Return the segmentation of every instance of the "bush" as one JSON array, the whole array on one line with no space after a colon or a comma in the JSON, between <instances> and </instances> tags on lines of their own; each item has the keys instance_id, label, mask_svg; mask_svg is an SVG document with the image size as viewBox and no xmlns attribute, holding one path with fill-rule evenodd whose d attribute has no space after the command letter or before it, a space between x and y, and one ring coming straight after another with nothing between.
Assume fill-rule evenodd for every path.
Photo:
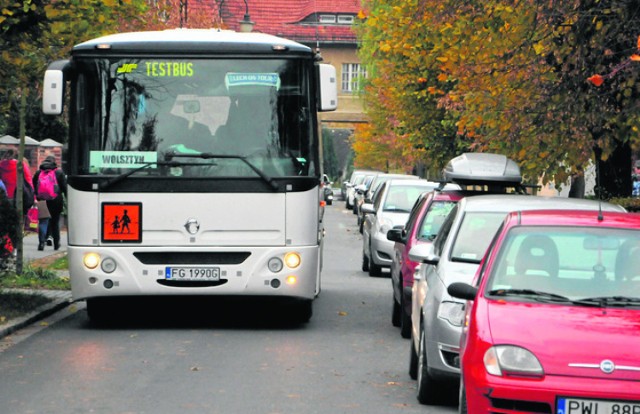
<instances>
[{"instance_id":1,"label":"bush","mask_svg":"<svg viewBox=\"0 0 640 414\"><path fill-rule=\"evenodd\" d=\"M13 242L16 240L17 236L18 216L16 211L12 204L11 204L4 191L0 191L0 263L11 254L10 250L7 247L13 245L7 243L9 240Z\"/></svg>"},{"instance_id":2,"label":"bush","mask_svg":"<svg viewBox=\"0 0 640 414\"><path fill-rule=\"evenodd\" d=\"M625 208L630 212L640 212L640 198L613 198L609 200L610 203L617 204Z\"/></svg>"}]
</instances>

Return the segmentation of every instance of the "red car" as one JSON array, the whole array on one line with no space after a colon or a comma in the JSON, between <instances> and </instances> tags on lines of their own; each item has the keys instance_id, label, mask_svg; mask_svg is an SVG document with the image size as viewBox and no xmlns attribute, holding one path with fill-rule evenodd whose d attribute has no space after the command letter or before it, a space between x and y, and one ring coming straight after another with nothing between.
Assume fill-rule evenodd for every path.
<instances>
[{"instance_id":1,"label":"red car","mask_svg":"<svg viewBox=\"0 0 640 414\"><path fill-rule=\"evenodd\" d=\"M460 413L471 413L636 414L640 413L640 360L638 351L640 327L640 214L611 212L559 211L510 212L487 252L472 284L452 283L447 290L451 296L468 300L461 343Z\"/></svg>"},{"instance_id":2,"label":"red car","mask_svg":"<svg viewBox=\"0 0 640 414\"><path fill-rule=\"evenodd\" d=\"M401 336L408 339L411 334L412 295L413 277L417 262L410 260L408 253L415 244L432 243L442 223L453 206L464 196L464 192L459 190L451 190L446 188L442 190L435 190L421 196L414 206L405 226L387 231L387 238L395 242L394 247L394 257L390 268L393 293L392 324L401 328Z\"/></svg>"}]
</instances>

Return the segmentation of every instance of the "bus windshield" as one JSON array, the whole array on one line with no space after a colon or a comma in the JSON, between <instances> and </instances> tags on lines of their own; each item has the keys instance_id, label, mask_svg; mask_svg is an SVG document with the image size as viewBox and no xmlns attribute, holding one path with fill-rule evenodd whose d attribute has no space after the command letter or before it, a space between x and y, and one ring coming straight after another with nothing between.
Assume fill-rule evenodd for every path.
<instances>
[{"instance_id":1,"label":"bus windshield","mask_svg":"<svg viewBox=\"0 0 640 414\"><path fill-rule=\"evenodd\" d=\"M238 176L255 178L257 169L267 177L316 176L318 145L314 140L314 108L310 97L309 66L301 61L290 59L183 59L79 58L75 59L76 79L73 104L72 139L76 149L72 155L78 158L71 165L77 175L105 175L195 177Z\"/></svg>"}]
</instances>

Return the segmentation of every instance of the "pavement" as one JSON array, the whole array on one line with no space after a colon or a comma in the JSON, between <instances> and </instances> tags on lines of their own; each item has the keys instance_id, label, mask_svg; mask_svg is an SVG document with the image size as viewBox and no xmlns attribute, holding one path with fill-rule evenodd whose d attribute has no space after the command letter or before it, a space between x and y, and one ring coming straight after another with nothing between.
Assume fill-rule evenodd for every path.
<instances>
[{"instance_id":1,"label":"pavement","mask_svg":"<svg viewBox=\"0 0 640 414\"><path fill-rule=\"evenodd\" d=\"M9 320L6 324L0 325L0 339L43 319L52 314L68 306L73 302L71 291L36 290L26 289L4 289L4 291L14 291L28 293L37 293L45 296L51 299L51 301L28 314L21 317ZM61 244L59 250L54 250L52 246L48 246L42 251L37 251L38 238L36 233L29 233L23 240L23 253L24 263L27 264L32 261L66 252L67 242L67 236L66 232L61 232ZM60 276L68 276L68 271L59 271Z\"/></svg>"}]
</instances>

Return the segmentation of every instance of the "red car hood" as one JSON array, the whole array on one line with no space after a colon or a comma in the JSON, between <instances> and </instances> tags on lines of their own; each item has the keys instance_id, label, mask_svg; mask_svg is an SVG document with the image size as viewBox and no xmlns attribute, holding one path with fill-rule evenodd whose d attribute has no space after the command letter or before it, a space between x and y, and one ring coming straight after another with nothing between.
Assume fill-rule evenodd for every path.
<instances>
[{"instance_id":1,"label":"red car hood","mask_svg":"<svg viewBox=\"0 0 640 414\"><path fill-rule=\"evenodd\" d=\"M546 375L558 375L618 379L640 380L640 360L638 356L638 350L640 326L640 309L603 308L489 301L487 311L490 332L494 344L511 344L523 347L534 353L542 365ZM612 373L606 374L601 370L600 365L604 361L611 361L615 367Z\"/></svg>"}]
</instances>

